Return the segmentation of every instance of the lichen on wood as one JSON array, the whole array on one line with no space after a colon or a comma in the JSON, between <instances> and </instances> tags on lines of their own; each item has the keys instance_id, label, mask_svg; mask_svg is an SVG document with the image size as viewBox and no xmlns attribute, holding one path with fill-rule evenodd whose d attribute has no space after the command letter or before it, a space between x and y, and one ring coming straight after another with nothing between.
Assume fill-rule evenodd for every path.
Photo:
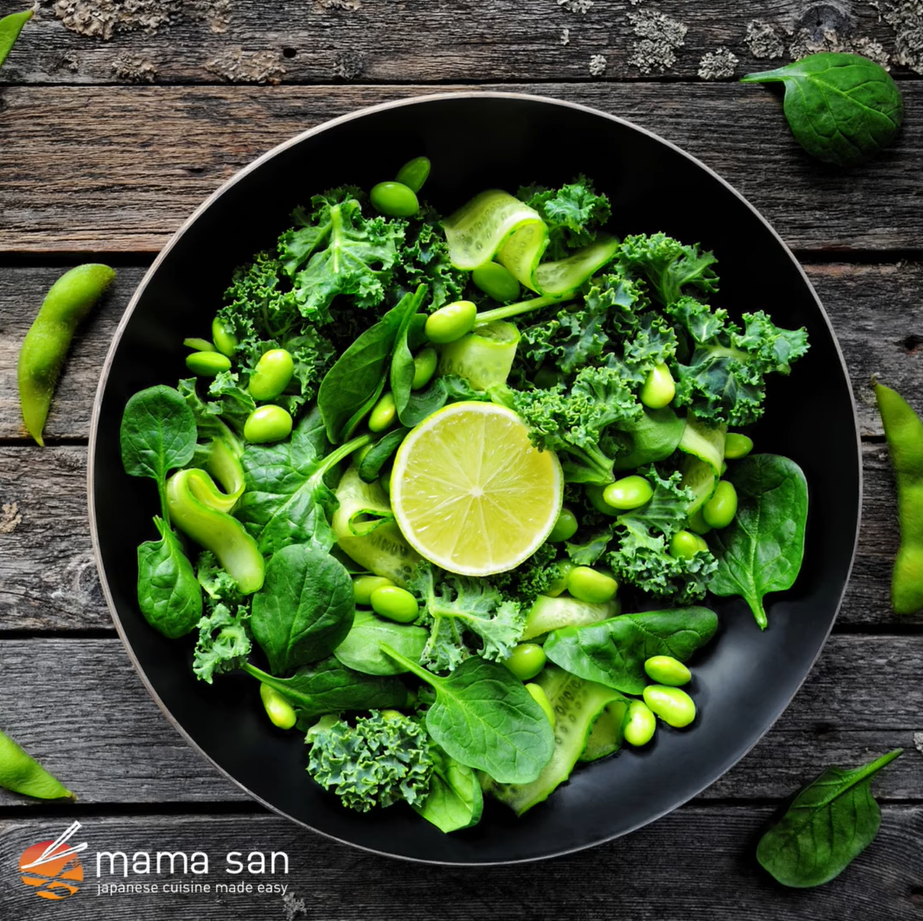
<instances>
[{"instance_id":1,"label":"lichen on wood","mask_svg":"<svg viewBox=\"0 0 923 921\"><path fill-rule=\"evenodd\" d=\"M646 74L657 70L663 72L672 67L676 60L676 51L683 46L688 27L658 11L642 9L628 14L634 33L639 39L634 44L628 63Z\"/></svg>"}]
</instances>

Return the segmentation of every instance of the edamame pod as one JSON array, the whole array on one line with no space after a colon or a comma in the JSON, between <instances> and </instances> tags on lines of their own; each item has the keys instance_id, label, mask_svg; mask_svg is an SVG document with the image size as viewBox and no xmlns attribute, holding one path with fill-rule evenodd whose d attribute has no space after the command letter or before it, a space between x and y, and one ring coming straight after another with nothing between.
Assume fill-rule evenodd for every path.
<instances>
[{"instance_id":1,"label":"edamame pod","mask_svg":"<svg viewBox=\"0 0 923 921\"><path fill-rule=\"evenodd\" d=\"M115 271L108 266L100 264L85 264L69 270L56 281L48 292L34 321L26 335L19 353L17 373L22 414L26 429L39 445L44 446L43 430L57 381L78 324L86 316L115 278Z\"/></svg>"},{"instance_id":2,"label":"edamame pod","mask_svg":"<svg viewBox=\"0 0 923 921\"><path fill-rule=\"evenodd\" d=\"M76 800L77 796L65 787L12 739L0 731L0 786L11 791L42 799L56 799L65 798Z\"/></svg>"}]
</instances>

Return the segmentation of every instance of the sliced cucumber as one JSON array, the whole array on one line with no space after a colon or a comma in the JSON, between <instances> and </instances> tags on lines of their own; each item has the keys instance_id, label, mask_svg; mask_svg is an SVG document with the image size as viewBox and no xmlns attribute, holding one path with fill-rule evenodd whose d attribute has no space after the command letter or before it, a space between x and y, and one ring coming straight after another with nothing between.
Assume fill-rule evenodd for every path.
<instances>
[{"instance_id":1,"label":"sliced cucumber","mask_svg":"<svg viewBox=\"0 0 923 921\"><path fill-rule=\"evenodd\" d=\"M514 324L502 321L496 321L480 327L456 341L441 347L437 374L455 374L467 379L476 390L484 390L505 383L511 370L520 336L518 329Z\"/></svg>"},{"instance_id":2,"label":"sliced cucumber","mask_svg":"<svg viewBox=\"0 0 923 921\"><path fill-rule=\"evenodd\" d=\"M602 234L596 242L577 251L567 258L562 260L540 264L535 271L535 290L543 294L563 295L574 291L601 268L611 261L620 244L616 238Z\"/></svg>"},{"instance_id":3,"label":"sliced cucumber","mask_svg":"<svg viewBox=\"0 0 923 921\"><path fill-rule=\"evenodd\" d=\"M696 496L688 509L687 515L691 516L703 506L713 495L717 486L718 478L710 465L704 461L692 455L688 455L683 460L680 467L682 474L681 486L692 490Z\"/></svg>"},{"instance_id":4,"label":"sliced cucumber","mask_svg":"<svg viewBox=\"0 0 923 921\"><path fill-rule=\"evenodd\" d=\"M617 599L602 603L592 603L580 601L570 596L554 596L538 595L527 617L525 628L521 638L523 641L537 637L564 626L581 626L597 622L617 615L621 609Z\"/></svg>"},{"instance_id":5,"label":"sliced cucumber","mask_svg":"<svg viewBox=\"0 0 923 921\"><path fill-rule=\"evenodd\" d=\"M726 425L711 427L695 420L691 416L686 419L685 427L678 446L679 450L699 458L711 467L716 476L720 476L724 457L724 447L727 429Z\"/></svg>"},{"instance_id":6,"label":"sliced cucumber","mask_svg":"<svg viewBox=\"0 0 923 921\"><path fill-rule=\"evenodd\" d=\"M366 536L379 527L395 520L388 497L377 481L366 482L360 477L357 465L350 465L341 478L335 493L338 504L333 521L333 528L338 537L342 533L357 537Z\"/></svg>"},{"instance_id":7,"label":"sliced cucumber","mask_svg":"<svg viewBox=\"0 0 923 921\"><path fill-rule=\"evenodd\" d=\"M596 720L589 736L584 750L579 759L580 762L592 762L615 753L620 750L623 740L623 726L629 703L628 699L622 699L609 704Z\"/></svg>"},{"instance_id":8,"label":"sliced cucumber","mask_svg":"<svg viewBox=\"0 0 923 921\"><path fill-rule=\"evenodd\" d=\"M567 780L586 746L595 722L601 713L611 704L624 701L627 708L627 701L620 693L602 685L580 679L558 668L546 668L536 680L546 693L556 713L555 745L551 760L536 780L528 784L499 784L490 780L485 781L486 791L521 815L538 803L542 802L562 783Z\"/></svg>"}]
</instances>

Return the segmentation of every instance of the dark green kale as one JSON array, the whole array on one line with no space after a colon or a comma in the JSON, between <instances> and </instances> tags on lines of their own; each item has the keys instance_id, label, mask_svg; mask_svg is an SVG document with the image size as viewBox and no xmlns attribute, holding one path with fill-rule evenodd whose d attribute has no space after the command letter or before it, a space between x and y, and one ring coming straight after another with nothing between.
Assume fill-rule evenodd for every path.
<instances>
[{"instance_id":1,"label":"dark green kale","mask_svg":"<svg viewBox=\"0 0 923 921\"><path fill-rule=\"evenodd\" d=\"M693 286L706 295L718 291L718 278L712 267L718 261L712 252L702 252L697 245L685 245L663 233L628 235L622 243L616 259L622 274L645 277L654 294L662 305L669 306L679 299L685 287Z\"/></svg>"}]
</instances>

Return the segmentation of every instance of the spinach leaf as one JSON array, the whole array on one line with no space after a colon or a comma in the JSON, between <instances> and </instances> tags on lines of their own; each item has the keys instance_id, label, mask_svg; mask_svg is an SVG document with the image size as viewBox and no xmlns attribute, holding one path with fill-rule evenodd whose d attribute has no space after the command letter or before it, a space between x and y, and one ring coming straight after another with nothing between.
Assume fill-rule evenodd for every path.
<instances>
[{"instance_id":1,"label":"spinach leaf","mask_svg":"<svg viewBox=\"0 0 923 921\"><path fill-rule=\"evenodd\" d=\"M169 638L174 639L193 631L202 615L203 606L201 589L191 562L186 556L178 536L161 518L155 517L154 522L161 536L160 541L148 541L138 546L138 599L141 612L150 625Z\"/></svg>"},{"instance_id":2,"label":"spinach leaf","mask_svg":"<svg viewBox=\"0 0 923 921\"><path fill-rule=\"evenodd\" d=\"M277 551L268 561L263 588L253 596L250 625L254 636L267 656L272 672L277 675L287 674L296 668L326 658L349 633L355 610L351 577L342 564L325 550L306 544L294 544Z\"/></svg>"},{"instance_id":3,"label":"spinach leaf","mask_svg":"<svg viewBox=\"0 0 923 921\"><path fill-rule=\"evenodd\" d=\"M554 748L554 735L550 722L524 686L505 666L476 657L469 658L447 677L438 677L400 654L385 643L381 649L435 689L435 701L426 713L426 726L432 738L453 758L472 769L484 771L497 781L507 783L528 783L536 779L550 759Z\"/></svg>"},{"instance_id":4,"label":"spinach leaf","mask_svg":"<svg viewBox=\"0 0 923 921\"><path fill-rule=\"evenodd\" d=\"M794 137L808 153L821 160L842 166L853 166L871 157L894 140L902 123L903 99L892 77L877 63L858 54L822 52L777 69L745 76L741 82L785 82L784 110Z\"/></svg>"},{"instance_id":5,"label":"spinach leaf","mask_svg":"<svg viewBox=\"0 0 923 921\"><path fill-rule=\"evenodd\" d=\"M184 398L176 389L163 385L157 385L134 394L126 404L120 427L120 441L123 466L128 475L153 478L157 483L161 499L163 519L169 521L165 493L165 480L169 470L182 467L191 461L195 451L197 434L195 418Z\"/></svg>"},{"instance_id":6,"label":"spinach leaf","mask_svg":"<svg viewBox=\"0 0 923 921\"><path fill-rule=\"evenodd\" d=\"M338 443L347 437L378 399L387 381L391 358L398 338L419 308L426 290L424 286L420 286L415 293L409 293L377 323L365 330L341 355L322 380L318 392L318 407L331 443Z\"/></svg>"},{"instance_id":7,"label":"spinach leaf","mask_svg":"<svg viewBox=\"0 0 923 921\"><path fill-rule=\"evenodd\" d=\"M450 757L437 746L432 746L431 754L434 766L427 795L422 803L413 803L412 808L425 819L446 833L470 827L478 823L483 812L483 794L476 772Z\"/></svg>"},{"instance_id":8,"label":"spinach leaf","mask_svg":"<svg viewBox=\"0 0 923 921\"><path fill-rule=\"evenodd\" d=\"M392 355L389 375L391 392L394 398L397 413L399 420L412 394L412 384L415 371L414 359L408 339L413 326L420 326L421 321L425 325L425 318L423 314L414 313L408 316L402 324L397 337Z\"/></svg>"},{"instance_id":9,"label":"spinach leaf","mask_svg":"<svg viewBox=\"0 0 923 921\"><path fill-rule=\"evenodd\" d=\"M694 652L709 641L717 630L718 622L716 613L702 607L689 607L616 616L594 624L564 627L551 632L544 645L547 658L575 676L630 694L640 694L647 683L643 666L646 659L656 655L669 655L681 661L687 661Z\"/></svg>"},{"instance_id":10,"label":"spinach leaf","mask_svg":"<svg viewBox=\"0 0 923 921\"><path fill-rule=\"evenodd\" d=\"M307 721L311 721L324 714L385 708L401 708L407 705L407 690L401 679L390 676L370 676L351 670L331 657L316 664L302 668L289 678L277 678L248 663L243 664L244 671L284 695L300 713L299 729Z\"/></svg>"},{"instance_id":11,"label":"spinach leaf","mask_svg":"<svg viewBox=\"0 0 923 921\"><path fill-rule=\"evenodd\" d=\"M0 19L0 65L1 67L16 41L24 25L33 16L33 11L30 9L23 12L10 14Z\"/></svg>"},{"instance_id":12,"label":"spinach leaf","mask_svg":"<svg viewBox=\"0 0 923 921\"><path fill-rule=\"evenodd\" d=\"M380 646L384 642L415 662L419 660L428 639L428 632L425 628L387 621L367 611L356 611L352 627L346 637L334 650L334 656L343 665L365 674L378 675L392 675L404 673L407 669L384 653Z\"/></svg>"},{"instance_id":13,"label":"spinach leaf","mask_svg":"<svg viewBox=\"0 0 923 921\"><path fill-rule=\"evenodd\" d=\"M371 483L378 479L382 469L393 456L410 429L402 426L387 433L364 454L357 468L359 476L365 483Z\"/></svg>"},{"instance_id":14,"label":"spinach leaf","mask_svg":"<svg viewBox=\"0 0 923 921\"><path fill-rule=\"evenodd\" d=\"M763 835L757 848L757 860L776 880L786 886L804 888L820 885L834 879L870 844L879 830L881 818L880 809L869 789L871 778L903 752L897 748L873 762L857 769L828 768L815 780L800 791L780 821Z\"/></svg>"},{"instance_id":15,"label":"spinach leaf","mask_svg":"<svg viewBox=\"0 0 923 921\"><path fill-rule=\"evenodd\" d=\"M725 476L736 488L739 503L737 515L729 527L714 531L709 537L710 547L719 564L708 586L710 591L719 596L739 595L747 601L761 629L765 629L768 622L762 599L768 592L787 590L795 583L803 560L805 532L808 509L808 488L803 472L793 460L776 455L752 455L734 463Z\"/></svg>"}]
</instances>

